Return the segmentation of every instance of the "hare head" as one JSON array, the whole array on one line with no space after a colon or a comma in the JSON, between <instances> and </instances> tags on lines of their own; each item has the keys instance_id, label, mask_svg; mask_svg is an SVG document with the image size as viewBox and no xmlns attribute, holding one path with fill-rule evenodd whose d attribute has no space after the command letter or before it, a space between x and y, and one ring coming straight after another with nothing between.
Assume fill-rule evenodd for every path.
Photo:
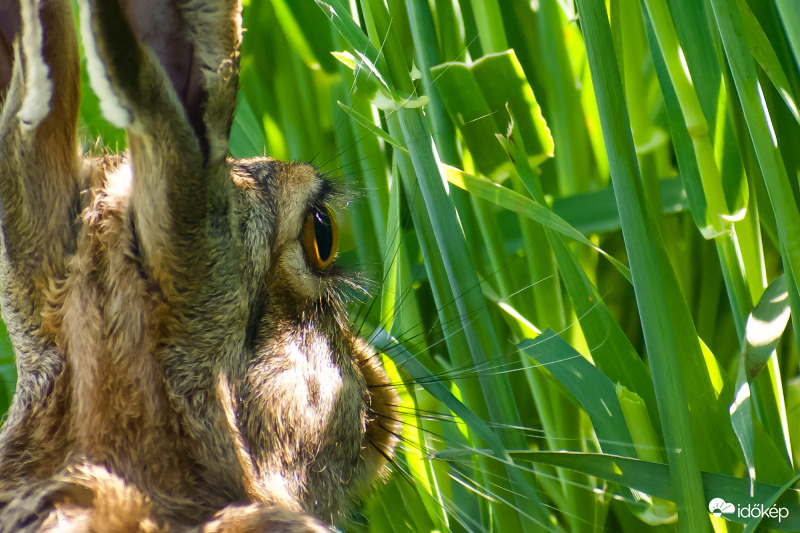
<instances>
[{"instance_id":1,"label":"hare head","mask_svg":"<svg viewBox=\"0 0 800 533\"><path fill-rule=\"evenodd\" d=\"M375 352L349 327L340 291L347 278L336 265L337 226L329 204L336 190L309 165L264 159L228 159L228 140L237 94L240 8L236 0L143 1L81 0L81 30L91 82L107 119L128 132L129 153L81 158L76 134L80 85L79 55L70 0L0 0L0 91L5 92L0 130L0 165L2 313L16 352L19 377L16 394L0 435L0 531L47 529L56 525L102 531L201 528L205 531L275 530L304 531L333 522L359 490L384 473L398 434L397 397Z\"/></svg>"}]
</instances>

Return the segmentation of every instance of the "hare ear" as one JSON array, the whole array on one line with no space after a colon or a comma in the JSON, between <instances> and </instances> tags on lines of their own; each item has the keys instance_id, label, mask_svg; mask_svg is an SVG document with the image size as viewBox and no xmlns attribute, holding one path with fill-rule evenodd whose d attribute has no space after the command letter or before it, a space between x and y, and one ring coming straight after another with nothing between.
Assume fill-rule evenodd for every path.
<instances>
[{"instance_id":1,"label":"hare ear","mask_svg":"<svg viewBox=\"0 0 800 533\"><path fill-rule=\"evenodd\" d=\"M238 0L80 0L82 33L90 80L107 118L128 130L131 163L133 168L133 211L143 260L149 273L166 290L173 285L172 275L182 270L189 260L188 256L201 250L214 251L217 243L208 242L207 235L196 230L215 218L225 217L234 191L227 160L230 130L236 103L239 51L241 36L241 8Z\"/></svg>"},{"instance_id":2,"label":"hare ear","mask_svg":"<svg viewBox=\"0 0 800 533\"><path fill-rule=\"evenodd\" d=\"M218 159L227 156L229 134L236 102L238 79L238 53L241 37L240 6L237 0L194 0L186 2L155 0L81 0L81 24L92 87L100 98L103 111L108 119L120 127L130 128L134 134L157 135L155 129L164 127L164 117L185 121L194 133L205 161ZM167 124L175 132L177 124Z\"/></svg>"},{"instance_id":3,"label":"hare ear","mask_svg":"<svg viewBox=\"0 0 800 533\"><path fill-rule=\"evenodd\" d=\"M64 362L55 341L58 331L57 321L46 318L54 281L65 278L68 261L74 252L78 226L74 223L80 210L80 161L77 133L80 92L80 65L77 39L70 0L0 0L0 96L3 105L0 121L0 273L2 288L0 295L5 323L14 348L18 374L17 390L0 438L0 476L6 489L33 475L35 469L55 467L64 444L60 431L51 431L53 421L61 418ZM36 449L43 462L14 460L23 450ZM0 529L12 529L4 521Z\"/></svg>"},{"instance_id":4,"label":"hare ear","mask_svg":"<svg viewBox=\"0 0 800 533\"><path fill-rule=\"evenodd\" d=\"M70 0L0 0L0 95L3 105L0 121L0 214L2 222L4 309L13 309L5 316L12 332L18 325L26 338L41 325L41 310L44 303L44 289L50 279L64 273L66 259L74 246L74 220L79 208L79 167L77 128L80 93L80 67L77 42Z\"/></svg>"},{"instance_id":5,"label":"hare ear","mask_svg":"<svg viewBox=\"0 0 800 533\"><path fill-rule=\"evenodd\" d=\"M241 6L240 0L193 0L182 4L181 8L187 27L190 40L194 47L195 67L188 89L190 95L199 82L202 81L205 95L203 119L206 129L206 136L212 156L227 157L230 132L236 105L239 69L239 53L242 35ZM195 80L199 76L203 80Z\"/></svg>"}]
</instances>

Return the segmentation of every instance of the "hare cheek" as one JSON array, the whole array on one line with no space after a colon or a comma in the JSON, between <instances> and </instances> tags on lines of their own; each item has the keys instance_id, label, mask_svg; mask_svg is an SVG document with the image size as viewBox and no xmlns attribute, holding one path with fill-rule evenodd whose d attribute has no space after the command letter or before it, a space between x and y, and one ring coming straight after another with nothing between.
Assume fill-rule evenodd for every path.
<instances>
[{"instance_id":1,"label":"hare cheek","mask_svg":"<svg viewBox=\"0 0 800 533\"><path fill-rule=\"evenodd\" d=\"M279 378L277 386L283 390L283 394L291 398L291 402L298 409L301 420L309 421L312 428L325 423L331 416L336 398L340 394L343 384L341 372L331 359L329 354L330 350L326 343L319 341L308 343L301 349L294 341L289 344L287 351L287 361L291 365L289 370L282 372Z\"/></svg>"},{"instance_id":2,"label":"hare cheek","mask_svg":"<svg viewBox=\"0 0 800 533\"><path fill-rule=\"evenodd\" d=\"M343 435L351 437L363 431L363 419L362 388L356 376L336 364L336 357L327 338L313 333L307 336L288 340L278 356L279 362L273 358L272 364L279 364L280 369L270 377L268 386L279 407L277 412L273 414L276 423L287 424L293 428L293 441L283 443L290 448L301 446L296 450L301 453L307 453L312 450L321 450L327 446L337 447ZM354 461L359 453L357 445L350 459ZM356 443L361 439L350 438Z\"/></svg>"}]
</instances>

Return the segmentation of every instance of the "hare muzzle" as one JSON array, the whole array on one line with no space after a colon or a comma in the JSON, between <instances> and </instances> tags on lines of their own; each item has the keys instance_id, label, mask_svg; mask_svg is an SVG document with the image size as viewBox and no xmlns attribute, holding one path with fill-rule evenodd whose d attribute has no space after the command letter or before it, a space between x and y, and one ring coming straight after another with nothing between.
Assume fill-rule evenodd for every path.
<instances>
[{"instance_id":1,"label":"hare muzzle","mask_svg":"<svg viewBox=\"0 0 800 533\"><path fill-rule=\"evenodd\" d=\"M80 84L78 48L69 0L0 0L0 91L4 92L0 147L2 313L18 358L18 388L0 437L0 531L84 528L96 530L179 530L197 526L206 531L274 530L279 531L325 530L322 522L332 523L365 485L384 472L398 435L397 397L375 352L350 330L340 290L344 277L334 262L337 242L335 219L327 206L334 188L309 165L261 158L235 161L226 157L239 77L240 7L236 1L143 2L81 0L81 26L91 80L107 119L128 130L129 153L91 158L78 156L77 124Z\"/></svg>"}]
</instances>

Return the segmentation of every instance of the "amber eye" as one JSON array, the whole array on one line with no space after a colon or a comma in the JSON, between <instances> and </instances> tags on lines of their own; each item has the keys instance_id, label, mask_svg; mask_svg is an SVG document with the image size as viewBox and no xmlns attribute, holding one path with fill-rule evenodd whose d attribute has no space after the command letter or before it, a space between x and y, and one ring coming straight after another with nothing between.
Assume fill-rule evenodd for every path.
<instances>
[{"instance_id":1,"label":"amber eye","mask_svg":"<svg viewBox=\"0 0 800 533\"><path fill-rule=\"evenodd\" d=\"M325 269L334 261L338 248L338 228L334 214L325 206L313 210L306 218L303 226L302 243L307 259L314 268Z\"/></svg>"}]
</instances>

